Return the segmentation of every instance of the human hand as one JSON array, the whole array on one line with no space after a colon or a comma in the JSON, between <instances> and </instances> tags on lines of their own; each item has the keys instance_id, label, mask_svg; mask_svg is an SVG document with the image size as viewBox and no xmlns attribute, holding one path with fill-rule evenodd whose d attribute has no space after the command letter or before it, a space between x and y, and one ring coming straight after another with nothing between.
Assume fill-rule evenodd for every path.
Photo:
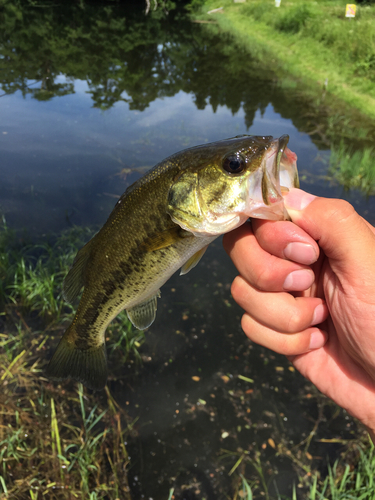
<instances>
[{"instance_id":1,"label":"human hand","mask_svg":"<svg viewBox=\"0 0 375 500\"><path fill-rule=\"evenodd\" d=\"M293 365L321 391L367 426L374 441L375 435L375 229L354 211L352 206L342 200L319 198L298 189L292 189L285 197L285 204L293 223L252 220L252 224L246 224L224 236L224 247L234 262L240 274L232 283L232 296L245 311L242 320L242 329L251 340L275 351L286 355Z\"/></svg>"}]
</instances>

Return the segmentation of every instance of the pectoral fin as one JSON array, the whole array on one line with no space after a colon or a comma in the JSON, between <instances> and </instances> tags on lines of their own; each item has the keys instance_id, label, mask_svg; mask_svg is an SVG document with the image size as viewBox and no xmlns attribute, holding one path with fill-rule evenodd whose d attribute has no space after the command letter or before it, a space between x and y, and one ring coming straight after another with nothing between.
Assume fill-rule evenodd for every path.
<instances>
[{"instance_id":1,"label":"pectoral fin","mask_svg":"<svg viewBox=\"0 0 375 500\"><path fill-rule=\"evenodd\" d=\"M136 328L141 330L145 329L151 325L154 321L156 316L157 306L157 298L160 297L160 291L158 291L157 294L140 304L126 310L128 317L131 322Z\"/></svg>"},{"instance_id":2,"label":"pectoral fin","mask_svg":"<svg viewBox=\"0 0 375 500\"><path fill-rule=\"evenodd\" d=\"M161 232L147 239L143 244L146 250L150 252L165 248L172 245L176 243L179 239L187 237L192 237L193 235L187 231L176 225L168 230Z\"/></svg>"},{"instance_id":3,"label":"pectoral fin","mask_svg":"<svg viewBox=\"0 0 375 500\"><path fill-rule=\"evenodd\" d=\"M186 274L193 268L197 265L203 256L208 246L209 245L207 245L193 255L182 267L180 272L180 276Z\"/></svg>"}]
</instances>

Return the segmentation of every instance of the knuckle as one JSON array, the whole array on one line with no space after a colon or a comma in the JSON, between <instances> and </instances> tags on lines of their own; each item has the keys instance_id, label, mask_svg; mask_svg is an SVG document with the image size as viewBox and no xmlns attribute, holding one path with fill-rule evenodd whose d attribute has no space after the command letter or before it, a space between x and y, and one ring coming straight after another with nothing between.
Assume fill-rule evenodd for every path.
<instances>
[{"instance_id":1,"label":"knuckle","mask_svg":"<svg viewBox=\"0 0 375 500\"><path fill-rule=\"evenodd\" d=\"M276 276L275 271L278 258L271 256L273 257L267 266L260 266L254 269L254 274L255 284L259 290L268 291L275 290L277 285L276 280Z\"/></svg>"},{"instance_id":2,"label":"knuckle","mask_svg":"<svg viewBox=\"0 0 375 500\"><path fill-rule=\"evenodd\" d=\"M348 220L356 214L354 207L348 202L344 200L340 199L336 199L331 202L326 214L327 219L332 219L339 222L343 222Z\"/></svg>"},{"instance_id":3,"label":"knuckle","mask_svg":"<svg viewBox=\"0 0 375 500\"><path fill-rule=\"evenodd\" d=\"M290 355L293 351L293 346L291 346L291 342L290 338L287 334L283 334L280 338L279 341L278 352L281 354L286 355Z\"/></svg>"},{"instance_id":4,"label":"knuckle","mask_svg":"<svg viewBox=\"0 0 375 500\"><path fill-rule=\"evenodd\" d=\"M308 340L305 336L298 333L292 334L294 333L290 332L282 335L282 337L279 342L279 353L288 356L292 356L302 354L308 350Z\"/></svg>"},{"instance_id":5,"label":"knuckle","mask_svg":"<svg viewBox=\"0 0 375 500\"><path fill-rule=\"evenodd\" d=\"M297 308L291 308L291 309L288 313L288 315L286 323L286 332L291 333L295 333L299 332L304 329L305 318L304 317L302 311Z\"/></svg>"}]
</instances>

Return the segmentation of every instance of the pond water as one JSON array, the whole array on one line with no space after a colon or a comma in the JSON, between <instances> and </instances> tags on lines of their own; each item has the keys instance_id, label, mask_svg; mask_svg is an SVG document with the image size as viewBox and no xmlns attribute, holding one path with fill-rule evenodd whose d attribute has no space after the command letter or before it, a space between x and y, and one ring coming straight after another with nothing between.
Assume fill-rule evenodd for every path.
<instances>
[{"instance_id":1,"label":"pond water","mask_svg":"<svg viewBox=\"0 0 375 500\"><path fill-rule=\"evenodd\" d=\"M293 87L284 85L284 76L271 62L257 59L210 26L190 22L181 11L143 13L118 7L18 9L11 6L3 11L0 117L0 209L10 227L26 231L35 243L75 225L97 227L104 223L120 194L145 171L169 155L187 147L244 134L279 136L289 134L289 146L297 155L302 188L318 195L347 198L368 221L375 223L375 200L357 191L346 191L327 173L331 146L325 139L328 122L326 110L305 94L299 81ZM339 445L319 442L321 438L350 437L355 425L350 418L323 399L283 358L249 342L240 329L241 312L232 299L229 290L236 271L218 241L211 245L200 265L184 277L174 276L163 288L156 321L148 331L141 352L144 362L135 373L134 364L114 367L108 384L116 400L137 420L134 435L127 444L131 456L129 475L133 498L167 499L171 487L182 498L227 499L240 471L255 485L263 480L256 469L261 463L270 492L291 495L293 482L299 482L292 461L285 450L306 439L318 419L320 424L308 452L323 471L326 456L335 456ZM232 469L240 458L245 458L232 473Z\"/></svg>"}]
</instances>

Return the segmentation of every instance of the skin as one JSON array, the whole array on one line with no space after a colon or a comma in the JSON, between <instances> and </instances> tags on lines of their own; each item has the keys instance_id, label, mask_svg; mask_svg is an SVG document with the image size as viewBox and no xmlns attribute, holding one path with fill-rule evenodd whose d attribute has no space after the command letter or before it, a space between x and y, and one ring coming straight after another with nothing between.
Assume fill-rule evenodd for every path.
<instances>
[{"instance_id":1,"label":"skin","mask_svg":"<svg viewBox=\"0 0 375 500\"><path fill-rule=\"evenodd\" d=\"M240 273L232 285L232 296L245 311L242 320L242 327L247 336L253 341L288 357L295 367L322 392L367 426L372 439L375 443L375 229L354 211L354 207L342 200L319 198L298 189L292 189L285 197L285 205L293 222L276 222L255 220L224 236L224 246Z\"/></svg>"}]
</instances>

